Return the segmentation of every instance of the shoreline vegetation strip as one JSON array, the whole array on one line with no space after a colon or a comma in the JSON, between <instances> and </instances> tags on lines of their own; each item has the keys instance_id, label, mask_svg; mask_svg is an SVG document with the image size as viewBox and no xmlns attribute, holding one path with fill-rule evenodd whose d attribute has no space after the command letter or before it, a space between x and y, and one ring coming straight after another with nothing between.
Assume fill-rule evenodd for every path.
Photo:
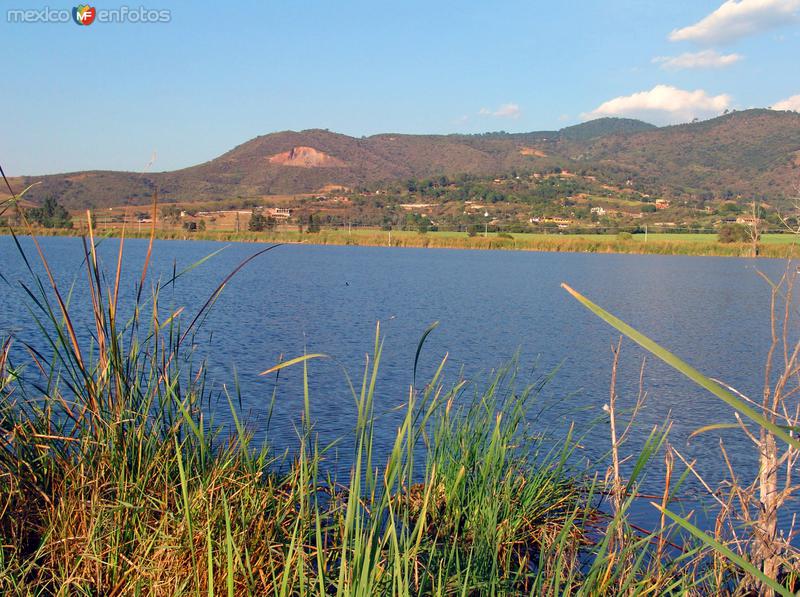
<instances>
[{"instance_id":1,"label":"shoreline vegetation strip","mask_svg":"<svg viewBox=\"0 0 800 597\"><path fill-rule=\"evenodd\" d=\"M346 230L325 230L313 233L281 231L268 233L258 232L188 231L176 230L155 230L155 238L161 240L185 240L266 243L293 243L315 245L371 246L376 247L463 249L590 253L744 257L753 257L753 245L749 243L724 243L704 239L690 240L683 238L670 239L670 233L652 234L647 242L640 238L626 239L602 235L540 235L476 236L430 233L374 231L349 234ZM800 237L781 242L762 241L758 245L758 257L788 259L800 256ZM79 228L71 229L33 229L36 236L82 236L86 231ZM124 232L125 238L150 238L150 231L138 232L127 228ZM119 237L123 235L122 229L97 231L97 236ZM9 235L11 231L7 227L0 230L0 234Z\"/></svg>"}]
</instances>

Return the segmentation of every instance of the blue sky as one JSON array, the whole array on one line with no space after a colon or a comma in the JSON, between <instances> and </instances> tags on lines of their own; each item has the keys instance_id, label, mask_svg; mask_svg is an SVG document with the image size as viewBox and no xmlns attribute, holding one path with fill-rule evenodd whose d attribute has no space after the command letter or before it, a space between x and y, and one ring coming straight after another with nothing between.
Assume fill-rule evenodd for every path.
<instances>
[{"instance_id":1,"label":"blue sky","mask_svg":"<svg viewBox=\"0 0 800 597\"><path fill-rule=\"evenodd\" d=\"M300 2L141 2L146 8L171 10L169 23L8 23L7 9L67 8L48 0L39 3L7 0L0 10L0 49L4 66L1 108L0 162L11 175L95 169L142 170L156 154L151 170L168 170L204 162L257 135L288 129L324 128L357 136L381 132L442 133L556 129L602 115L634 116L662 124L714 116L728 109L775 106L800 110L800 0L758 0L642 2L614 0L547 3L539 1L447 2L406 0L402 2L307 0ZM92 5L99 10L122 7L122 3Z\"/></svg>"}]
</instances>

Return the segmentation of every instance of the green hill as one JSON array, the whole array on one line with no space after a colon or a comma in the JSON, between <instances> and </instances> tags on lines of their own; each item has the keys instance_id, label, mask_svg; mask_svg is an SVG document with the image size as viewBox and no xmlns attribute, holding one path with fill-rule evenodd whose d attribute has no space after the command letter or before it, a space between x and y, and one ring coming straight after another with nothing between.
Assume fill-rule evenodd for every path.
<instances>
[{"instance_id":1,"label":"green hill","mask_svg":"<svg viewBox=\"0 0 800 597\"><path fill-rule=\"evenodd\" d=\"M146 174L127 172L93 171L15 179L18 187L40 181L27 197L38 203L51 196L71 208L147 203L157 187L162 201L199 201L260 197L272 194L312 193L330 185L359 186L406 179L469 173L485 175L500 174L514 170L529 171L557 166L593 174L599 179L622 184L632 180L638 189L667 197L701 199L759 196L769 201L779 201L788 196L800 178L800 113L748 109L701 122L660 128L634 119L602 118L560 130L516 134L494 133L479 135L417 135L385 134L356 138L324 130L286 131L257 137L208 162L177 171Z\"/></svg>"},{"instance_id":2,"label":"green hill","mask_svg":"<svg viewBox=\"0 0 800 597\"><path fill-rule=\"evenodd\" d=\"M630 134L653 130L657 128L656 126L642 121L633 119L604 117L562 129L559 133L560 138L571 141L587 141L596 138L619 134Z\"/></svg>"},{"instance_id":3,"label":"green hill","mask_svg":"<svg viewBox=\"0 0 800 597\"><path fill-rule=\"evenodd\" d=\"M674 197L704 195L733 198L740 195L746 198L761 197L767 200L778 200L792 193L794 185L800 182L800 113L765 110L748 110L732 113L707 121L660 128L632 135L612 135L573 145L570 153L580 152L580 161L602 170L616 171L618 180L626 176L655 192Z\"/></svg>"}]
</instances>

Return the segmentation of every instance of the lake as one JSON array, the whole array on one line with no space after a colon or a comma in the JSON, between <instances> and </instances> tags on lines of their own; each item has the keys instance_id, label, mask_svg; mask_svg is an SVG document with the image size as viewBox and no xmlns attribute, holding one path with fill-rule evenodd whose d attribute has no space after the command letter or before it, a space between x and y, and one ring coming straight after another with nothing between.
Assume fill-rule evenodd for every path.
<instances>
[{"instance_id":1,"label":"lake","mask_svg":"<svg viewBox=\"0 0 800 597\"><path fill-rule=\"evenodd\" d=\"M312 415L322 443L345 437L339 448L340 466L348 466L350 451L346 439L353 426L356 411L341 367L358 380L373 345L376 322L380 321L385 344L377 395L379 453L386 454L402 414L391 410L407 400L417 342L428 325L440 322L423 347L419 376L424 382L447 353L446 384L464 377L484 384L492 370L504 365L518 352L521 378L531 380L560 367L539 401L549 409L536 420L542 431L558 437L572 420L580 431L590 430L579 453L596 462L610 445L606 425L591 426L608 400L612 343L620 336L566 294L559 286L564 281L703 371L750 396L759 396L769 336L769 288L756 269L775 279L787 267L784 261L719 258L285 245L249 262L228 284L197 337L196 352L207 359L215 387L233 389L237 374L245 421L279 450L295 446L303 406L299 368L282 373L269 429L265 425L276 380L257 374L283 359L319 351L337 359L310 363ZM707 433L688 442L689 433L708 423L734 421L729 407L651 357L643 376L648 397L628 449L633 453L648 431L671 416L674 422L670 440L686 457L698 459L698 468L714 484L724 477L718 445L720 436L739 470L755 475L754 451L739 431ZM215 251L219 253L162 290L161 309L184 307L187 323L229 271L263 245L209 242L155 241L151 280L164 280ZM31 279L11 237L0 237L4 283L0 308L0 336L14 335L44 350L19 282ZM83 247L79 238L41 238L40 242L58 279L67 286L77 278L72 304L76 325L86 339L89 313L83 293ZM643 352L627 340L623 345L618 387L622 407L632 405L636 397ZM127 240L124 262L123 301L130 301L147 249L146 240ZM109 271L114 267L119 240L103 240L98 250ZM659 463L648 476L647 485L656 491L663 476ZM39 272L30 238L20 241ZM227 423L226 407L215 410L216 422ZM699 485L690 479L687 491L699 491Z\"/></svg>"}]
</instances>

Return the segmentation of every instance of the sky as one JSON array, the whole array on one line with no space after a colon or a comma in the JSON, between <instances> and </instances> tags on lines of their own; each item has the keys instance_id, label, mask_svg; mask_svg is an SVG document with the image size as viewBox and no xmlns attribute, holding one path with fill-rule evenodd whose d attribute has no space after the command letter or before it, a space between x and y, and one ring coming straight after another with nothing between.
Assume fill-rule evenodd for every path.
<instances>
[{"instance_id":1,"label":"sky","mask_svg":"<svg viewBox=\"0 0 800 597\"><path fill-rule=\"evenodd\" d=\"M4 71L0 103L0 163L9 175L56 173L92 169L165 171L205 162L256 136L276 131L321 128L356 136L385 132L437 134L553 130L601 116L629 116L662 125L718 116L726 110L759 107L800 110L800 0L689 0L653 1L613 0L545 2L538 0L450 1L406 0L399 2L330 0L227 2L145 0L128 4L93 4L97 16L89 26L68 22L22 22L8 11L35 10L71 11L74 4L4 0L0 5L0 54ZM167 11L161 22L107 22L109 9Z\"/></svg>"}]
</instances>

